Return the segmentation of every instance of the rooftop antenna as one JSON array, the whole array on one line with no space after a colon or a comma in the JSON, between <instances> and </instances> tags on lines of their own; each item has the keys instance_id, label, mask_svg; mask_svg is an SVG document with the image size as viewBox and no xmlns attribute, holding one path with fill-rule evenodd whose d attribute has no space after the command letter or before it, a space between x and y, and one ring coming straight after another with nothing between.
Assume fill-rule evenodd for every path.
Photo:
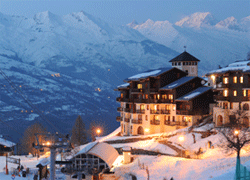
<instances>
[{"instance_id":1,"label":"rooftop antenna","mask_svg":"<svg viewBox=\"0 0 250 180\"><path fill-rule=\"evenodd\" d=\"M186 50L187 46L185 44L184 48L184 52L186 52Z\"/></svg>"}]
</instances>

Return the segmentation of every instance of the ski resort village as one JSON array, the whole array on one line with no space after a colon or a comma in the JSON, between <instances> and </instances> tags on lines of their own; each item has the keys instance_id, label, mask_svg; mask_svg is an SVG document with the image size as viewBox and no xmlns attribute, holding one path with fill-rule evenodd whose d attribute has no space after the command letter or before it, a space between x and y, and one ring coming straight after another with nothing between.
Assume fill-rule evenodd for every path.
<instances>
[{"instance_id":1,"label":"ski resort village","mask_svg":"<svg viewBox=\"0 0 250 180\"><path fill-rule=\"evenodd\" d=\"M23 16L0 14L0 160L0 180L71 180L75 179L102 180L250 180L250 25L250 16L239 19L232 17L219 21L209 12L197 12L185 17L173 24L168 21L154 21L149 19L142 23L133 22L126 25L118 26L112 25L83 11L62 16L45 11L28 18Z\"/></svg>"}]
</instances>

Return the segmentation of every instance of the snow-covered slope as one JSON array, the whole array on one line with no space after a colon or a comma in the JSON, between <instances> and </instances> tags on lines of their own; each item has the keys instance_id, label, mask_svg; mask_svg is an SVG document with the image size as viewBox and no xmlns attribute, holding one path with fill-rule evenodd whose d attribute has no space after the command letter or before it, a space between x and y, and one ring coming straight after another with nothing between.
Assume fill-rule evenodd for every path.
<instances>
[{"instance_id":1,"label":"snow-covered slope","mask_svg":"<svg viewBox=\"0 0 250 180\"><path fill-rule=\"evenodd\" d=\"M152 40L167 46L179 52L183 51L185 46L187 46L187 51L196 57L201 60L199 68L200 75L203 75L206 71L214 69L220 65L222 66L233 62L240 59L245 59L248 51L250 50L250 24L250 20L249 16L238 21L233 17L228 18L219 22L214 18L212 14L208 12L204 13L198 12L184 18L174 24L167 21L158 21L154 22L148 19L145 23L129 26L137 30L146 37Z\"/></svg>"},{"instance_id":2,"label":"snow-covered slope","mask_svg":"<svg viewBox=\"0 0 250 180\"><path fill-rule=\"evenodd\" d=\"M179 54L175 51L165 46L149 40L137 31L126 26L116 26L108 24L103 21L84 12L73 13L63 16L58 16L48 11L35 14L33 18L28 18L20 16L12 16L0 14L0 66L2 70L23 92L49 119L61 126L59 129L65 129L68 133L77 116L82 115L88 125L91 120L100 121L106 121L107 127L111 128L104 131L107 133L118 125L115 120L117 104L115 100L118 95L113 89L122 82L124 78L150 68L156 68L169 66L169 60ZM2 90L0 93L1 119L8 121L12 120L22 124L21 121L30 120L41 120L38 113L27 105L21 97L14 92L1 75ZM1 133L7 132L7 127L3 126L0 129ZM11 117L9 114L11 110Z\"/></svg>"}]
</instances>

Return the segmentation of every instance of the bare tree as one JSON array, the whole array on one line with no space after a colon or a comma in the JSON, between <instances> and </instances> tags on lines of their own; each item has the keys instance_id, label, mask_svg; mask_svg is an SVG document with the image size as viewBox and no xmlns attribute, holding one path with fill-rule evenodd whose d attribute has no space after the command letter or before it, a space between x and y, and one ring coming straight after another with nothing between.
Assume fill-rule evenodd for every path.
<instances>
[{"instance_id":1,"label":"bare tree","mask_svg":"<svg viewBox=\"0 0 250 180\"><path fill-rule=\"evenodd\" d=\"M225 137L226 143L221 147L223 147L227 150L233 150L237 152L237 158L239 161L240 163L240 152L241 150L245 145L250 143L250 135L249 124L246 124L244 121L245 116L246 118L246 111L244 110L239 110L235 112L233 116L231 116L230 121L228 124L224 124L224 126L217 130L223 135L224 139Z\"/></svg>"},{"instance_id":2,"label":"bare tree","mask_svg":"<svg viewBox=\"0 0 250 180\"><path fill-rule=\"evenodd\" d=\"M72 143L74 147L77 146L83 145L83 144L87 143L87 135L84 122L83 121L80 115L79 115L76 120L74 125L72 129L71 143Z\"/></svg>"},{"instance_id":3,"label":"bare tree","mask_svg":"<svg viewBox=\"0 0 250 180\"><path fill-rule=\"evenodd\" d=\"M34 156L38 154L39 156L40 152L39 151L32 146L33 145L31 144L36 142L36 138L35 134L40 133L45 133L47 132L45 128L39 123L36 123L28 127L25 131L21 140L21 144L22 152L26 154L30 153ZM39 135L38 138L41 143L42 141L42 135Z\"/></svg>"}]
</instances>

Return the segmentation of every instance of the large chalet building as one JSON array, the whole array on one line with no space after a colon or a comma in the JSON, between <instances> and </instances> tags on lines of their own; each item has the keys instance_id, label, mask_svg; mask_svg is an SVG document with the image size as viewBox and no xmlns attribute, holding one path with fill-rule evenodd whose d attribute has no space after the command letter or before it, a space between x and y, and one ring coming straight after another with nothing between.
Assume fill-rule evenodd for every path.
<instances>
[{"instance_id":1,"label":"large chalet building","mask_svg":"<svg viewBox=\"0 0 250 180\"><path fill-rule=\"evenodd\" d=\"M130 77L124 80L127 83L119 86L115 90L120 91L120 95L117 99L121 106L117 109L120 114L116 119L121 125L121 135L151 134L171 131L193 125L195 123L205 115L209 115L210 111L209 105L213 102L213 94L212 87L208 87L204 86L205 82L202 78L198 77L198 64L199 60L185 51L181 54L170 61L173 67L150 70Z\"/></svg>"},{"instance_id":2,"label":"large chalet building","mask_svg":"<svg viewBox=\"0 0 250 180\"><path fill-rule=\"evenodd\" d=\"M213 120L216 126L219 127L223 125L227 124L235 120L237 115L236 110L244 110L244 117L240 118L241 123L248 127L249 127L249 121L250 115L249 111L250 101L250 60L246 61L237 61L234 63L230 64L226 67L215 70L210 72L206 75L208 78L208 83L214 90L217 94L215 98L217 102L216 107L213 108Z\"/></svg>"}]
</instances>

